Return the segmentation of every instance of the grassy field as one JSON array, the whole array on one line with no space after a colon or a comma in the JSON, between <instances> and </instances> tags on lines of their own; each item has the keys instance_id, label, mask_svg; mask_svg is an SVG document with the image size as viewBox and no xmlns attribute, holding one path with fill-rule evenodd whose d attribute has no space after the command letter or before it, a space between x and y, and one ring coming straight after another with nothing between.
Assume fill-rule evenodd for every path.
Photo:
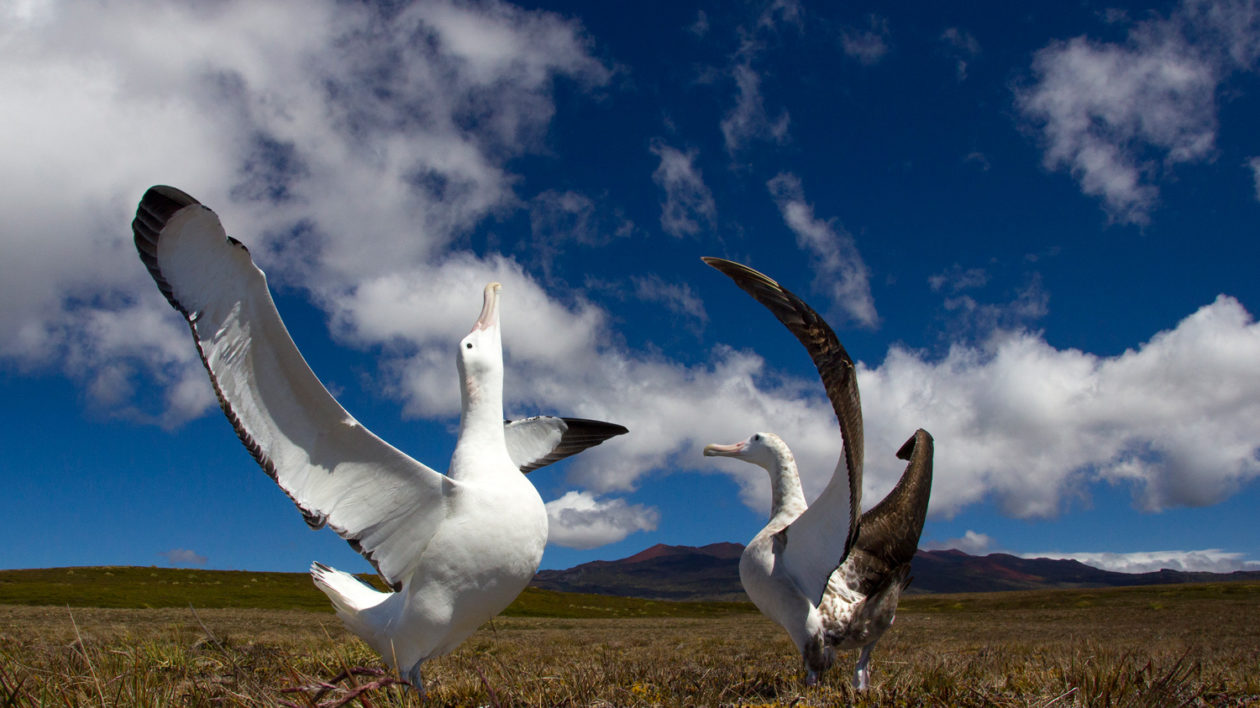
<instances>
[{"instance_id":1,"label":"grassy field","mask_svg":"<svg viewBox=\"0 0 1260 708\"><path fill-rule=\"evenodd\" d=\"M819 687L805 689L798 659L781 630L743 605L682 605L532 591L507 615L480 630L453 655L426 664L430 705L688 706L695 705L828 705L1095 706L1260 705L1260 584L1231 583L1134 588L910 597L904 602L896 624L874 653L871 691L859 697L847 686L854 656L845 656ZM0 706L85 705L207 706L332 705L347 698L355 685L388 682L388 677L362 673L320 695L318 686L348 669L383 667L374 653L346 633L328 610L293 609L279 601L263 592L269 609L199 605L139 609L69 605L0 604ZM406 689L388 685L366 691L357 700L371 706L418 706L418 698ZM0 595L10 604L22 596L6 573L0 573Z\"/></svg>"}]
</instances>

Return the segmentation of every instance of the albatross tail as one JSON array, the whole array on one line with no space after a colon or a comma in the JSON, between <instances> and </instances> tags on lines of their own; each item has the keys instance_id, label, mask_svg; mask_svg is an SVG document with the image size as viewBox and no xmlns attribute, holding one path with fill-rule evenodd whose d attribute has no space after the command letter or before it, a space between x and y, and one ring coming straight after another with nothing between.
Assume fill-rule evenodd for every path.
<instances>
[{"instance_id":1,"label":"albatross tail","mask_svg":"<svg viewBox=\"0 0 1260 708\"><path fill-rule=\"evenodd\" d=\"M329 597L339 616L348 623L360 624L356 621L360 612L378 605L389 597L390 593L380 592L348 573L334 569L317 562L313 562L310 571L315 585Z\"/></svg>"}]
</instances>

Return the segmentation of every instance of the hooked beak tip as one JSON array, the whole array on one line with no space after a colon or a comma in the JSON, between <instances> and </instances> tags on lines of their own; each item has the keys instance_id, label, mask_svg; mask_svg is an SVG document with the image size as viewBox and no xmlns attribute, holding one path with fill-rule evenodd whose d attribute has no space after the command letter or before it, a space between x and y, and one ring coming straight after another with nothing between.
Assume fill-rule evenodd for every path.
<instances>
[{"instance_id":1,"label":"hooked beak tip","mask_svg":"<svg viewBox=\"0 0 1260 708\"><path fill-rule=\"evenodd\" d=\"M703 456L732 456L737 455L743 448L742 442L729 445L713 444L706 445L703 450Z\"/></svg>"},{"instance_id":2,"label":"hooked beak tip","mask_svg":"<svg viewBox=\"0 0 1260 708\"><path fill-rule=\"evenodd\" d=\"M474 330L487 328L498 323L498 300L502 285L498 282L492 282L486 285L484 292L483 308L479 317L474 327Z\"/></svg>"}]
</instances>

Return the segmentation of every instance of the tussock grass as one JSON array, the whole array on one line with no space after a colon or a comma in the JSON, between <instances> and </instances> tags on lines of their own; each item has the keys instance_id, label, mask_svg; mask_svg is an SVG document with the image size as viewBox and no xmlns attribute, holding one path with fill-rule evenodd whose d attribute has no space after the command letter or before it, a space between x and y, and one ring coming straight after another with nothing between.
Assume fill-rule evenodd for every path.
<instances>
[{"instance_id":1,"label":"tussock grass","mask_svg":"<svg viewBox=\"0 0 1260 708\"><path fill-rule=\"evenodd\" d=\"M845 655L817 688L804 688L799 660L782 631L760 615L725 612L711 616L501 617L482 629L453 654L425 665L430 705L683 706L701 705L1096 706L1242 706L1260 701L1260 585L1233 584L920 597L908 598L894 627L874 653L871 691L857 696L848 685L855 655ZM191 706L335 705L355 689L389 677L361 673L328 688L331 679L357 667L383 668L375 654L343 630L332 613L289 610L182 608L134 609L0 606L0 706L88 705ZM363 692L352 705L419 706L419 698L405 687L385 685Z\"/></svg>"}]
</instances>

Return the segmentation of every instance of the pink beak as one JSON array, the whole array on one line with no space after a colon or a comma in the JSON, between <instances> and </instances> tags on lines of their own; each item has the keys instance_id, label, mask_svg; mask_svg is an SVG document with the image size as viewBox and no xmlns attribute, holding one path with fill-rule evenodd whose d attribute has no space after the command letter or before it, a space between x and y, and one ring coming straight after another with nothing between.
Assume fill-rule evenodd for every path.
<instances>
[{"instance_id":1,"label":"pink beak","mask_svg":"<svg viewBox=\"0 0 1260 708\"><path fill-rule=\"evenodd\" d=\"M746 446L746 441L739 442L727 445L715 444L706 445L703 451L704 456L736 456L740 454Z\"/></svg>"},{"instance_id":2,"label":"pink beak","mask_svg":"<svg viewBox=\"0 0 1260 708\"><path fill-rule=\"evenodd\" d=\"M492 282L485 287L484 294L483 308L477 321L474 326L473 331L486 329L492 326L497 325L499 321L498 312L498 303L499 293L502 287L500 283L496 282Z\"/></svg>"}]
</instances>

